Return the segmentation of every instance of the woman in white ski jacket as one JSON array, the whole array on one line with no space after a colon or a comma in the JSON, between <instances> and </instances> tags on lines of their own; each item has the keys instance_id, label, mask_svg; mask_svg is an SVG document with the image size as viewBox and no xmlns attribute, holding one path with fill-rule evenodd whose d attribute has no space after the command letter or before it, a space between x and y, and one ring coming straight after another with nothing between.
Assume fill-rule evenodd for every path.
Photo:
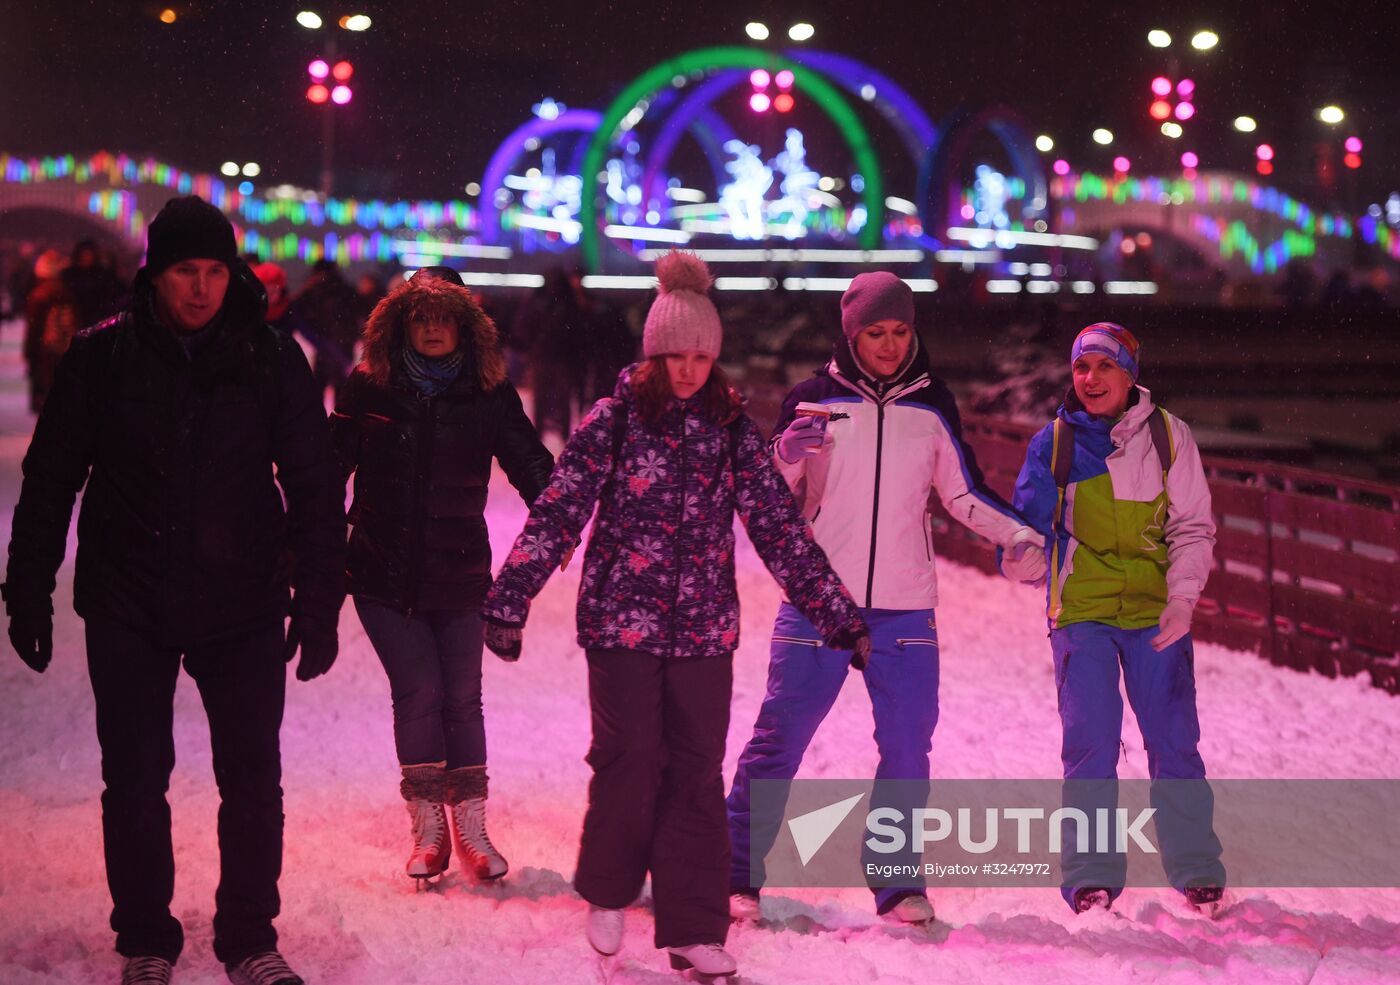
<instances>
[{"instance_id":1,"label":"woman in white ski jacket","mask_svg":"<svg viewBox=\"0 0 1400 985\"><path fill-rule=\"evenodd\" d=\"M872 702L879 759L876 780L927 780L932 736L938 717L937 579L926 503L932 486L951 516L1001 546L1043 542L1009 505L985 488L971 452L962 442L956 404L945 384L932 375L914 329L913 297L909 286L888 271L856 276L842 299L842 334L830 364L789 393L774 433L774 456L838 576L853 595L871 629L872 653L862 672ZM793 778L814 733L837 698L851 663L849 652L833 650L792 604L782 603L772 637L767 692L727 801L731 839L731 914L756 918L764 858L774 839L781 817L751 814L751 781ZM920 880L872 884L878 912L897 922L926 923L934 917Z\"/></svg>"}]
</instances>

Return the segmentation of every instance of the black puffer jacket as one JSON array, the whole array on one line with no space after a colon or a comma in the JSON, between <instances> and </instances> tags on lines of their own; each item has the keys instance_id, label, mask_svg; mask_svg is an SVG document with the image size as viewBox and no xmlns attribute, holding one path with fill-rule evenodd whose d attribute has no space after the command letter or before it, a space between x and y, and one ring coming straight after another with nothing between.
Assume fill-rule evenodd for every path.
<instances>
[{"instance_id":1,"label":"black puffer jacket","mask_svg":"<svg viewBox=\"0 0 1400 985\"><path fill-rule=\"evenodd\" d=\"M506 379L494 325L461 287L431 286L433 292L462 299L466 359L457 379L438 395L426 398L406 377L399 363L403 318L412 299L396 292L381 302L371 318L366 338L366 362L357 367L339 394L332 428L344 473L355 472L348 571L350 593L409 612L478 609L491 585L491 553L484 513L493 458L499 460L513 486L531 504L548 483L554 460L524 413L517 391Z\"/></svg>"},{"instance_id":2,"label":"black puffer jacket","mask_svg":"<svg viewBox=\"0 0 1400 985\"><path fill-rule=\"evenodd\" d=\"M7 591L11 599L42 600L51 595L64 552L75 495L87 483L79 520L74 602L78 615L137 628L170 645L186 645L257 629L282 620L289 610L289 586L296 589L295 612L334 623L344 596L344 492L319 395L299 346L262 323L262 290L240 260L219 314L185 346L155 318L150 280L139 273L131 310L79 334L66 354L23 463L24 481L12 524Z\"/></svg>"}]
</instances>

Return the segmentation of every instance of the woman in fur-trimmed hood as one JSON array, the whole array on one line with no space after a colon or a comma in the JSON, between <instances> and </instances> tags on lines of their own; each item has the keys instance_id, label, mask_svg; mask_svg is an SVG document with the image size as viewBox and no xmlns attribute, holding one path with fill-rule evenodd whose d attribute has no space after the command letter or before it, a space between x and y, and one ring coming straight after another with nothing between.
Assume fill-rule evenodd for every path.
<instances>
[{"instance_id":1,"label":"woman in fur-trimmed hood","mask_svg":"<svg viewBox=\"0 0 1400 985\"><path fill-rule=\"evenodd\" d=\"M452 852L446 814L454 818L458 859L481 878L498 878L508 866L485 835L486 753L481 698L482 602L491 584L491 554L484 516L493 457L526 502L531 504L548 482L553 462L524 413L517 392L508 380L495 326L452 270L428 267L378 303L365 328L363 358L340 392L331 423L343 472L355 475L348 568L349 589L362 623L391 681L395 741L415 839L408 874L423 880L444 872Z\"/></svg>"}]
</instances>

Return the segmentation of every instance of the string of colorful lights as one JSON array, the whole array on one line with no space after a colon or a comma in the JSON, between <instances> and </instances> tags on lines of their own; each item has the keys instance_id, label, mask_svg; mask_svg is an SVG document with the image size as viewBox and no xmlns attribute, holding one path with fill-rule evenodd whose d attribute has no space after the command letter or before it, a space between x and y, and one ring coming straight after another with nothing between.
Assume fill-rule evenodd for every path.
<instances>
[{"instance_id":1,"label":"string of colorful lights","mask_svg":"<svg viewBox=\"0 0 1400 985\"><path fill-rule=\"evenodd\" d=\"M480 229L480 208L466 201L388 201L320 198L299 192L277 196L245 193L214 175L186 171L164 162L99 151L86 159L72 155L27 159L0 153L0 174L7 185L29 185L65 181L80 185L105 185L86 194L86 212L113 225L121 234L140 241L147 221L135 192L143 187L200 195L231 214L239 231L242 249L263 259L313 261L327 256L342 262L369 261L388 262L408 249L441 255L443 245L474 240ZM1248 209L1284 220L1295 226L1265 244L1243 217L1193 211L1190 229L1216 246L1222 259L1242 258L1255 273L1276 273L1291 259L1315 256L1318 238L1359 239L1400 261L1400 237L1393 228L1369 215L1354 219L1339 213L1319 212L1278 189L1244 178L1215 174L1193 178L1105 176L1085 172L1057 175L1050 183L1051 199L1061 204L1095 202ZM905 237L918 222L902 219L881 225L886 238ZM1025 182L1013 176L1007 180L1008 201L1026 194ZM518 229L518 216L502 215L502 229ZM974 191L963 191L964 215L972 206ZM814 229L824 226L809 215L802 224ZM1007 228L1020 231L1025 225L1015 220ZM305 235L311 229L326 230L319 235Z\"/></svg>"}]
</instances>

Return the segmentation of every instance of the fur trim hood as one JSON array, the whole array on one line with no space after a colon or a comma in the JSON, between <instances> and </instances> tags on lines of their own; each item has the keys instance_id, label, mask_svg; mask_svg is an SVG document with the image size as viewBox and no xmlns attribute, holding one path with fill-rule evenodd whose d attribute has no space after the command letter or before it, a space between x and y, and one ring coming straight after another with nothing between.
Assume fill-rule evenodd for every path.
<instances>
[{"instance_id":1,"label":"fur trim hood","mask_svg":"<svg viewBox=\"0 0 1400 985\"><path fill-rule=\"evenodd\" d=\"M417 319L445 319L458 325L461 335L459 346L469 346L469 364L474 368L478 384L483 391L493 390L506 380L506 367L495 323L480 306L467 288L436 278L414 277L400 285L378 303L369 317L364 334L364 349L361 365L373 381L383 384L389 381L395 350L406 343L405 335L408 324Z\"/></svg>"}]
</instances>

